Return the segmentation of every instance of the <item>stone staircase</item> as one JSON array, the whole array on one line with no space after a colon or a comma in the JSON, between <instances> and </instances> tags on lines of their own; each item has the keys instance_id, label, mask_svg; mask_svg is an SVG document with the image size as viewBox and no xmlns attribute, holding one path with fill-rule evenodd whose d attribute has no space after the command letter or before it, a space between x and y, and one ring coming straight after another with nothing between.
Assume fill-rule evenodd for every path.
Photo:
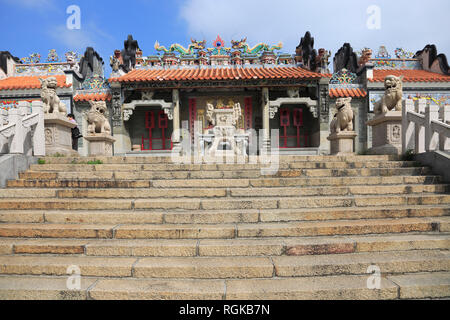
<instances>
[{"instance_id":1,"label":"stone staircase","mask_svg":"<svg viewBox=\"0 0 450 320\"><path fill-rule=\"evenodd\" d=\"M282 156L277 174L263 176L260 164L208 164L176 165L167 157L43 158L44 164L33 165L15 181L9 181L6 189L0 190L0 299L421 299L450 297L450 188L428 168L390 156ZM67 286L69 266L77 266L81 272L80 290L69 290ZM373 264L381 270L381 288L368 289L368 268ZM103 164L86 164L93 160L100 160Z\"/></svg>"}]
</instances>

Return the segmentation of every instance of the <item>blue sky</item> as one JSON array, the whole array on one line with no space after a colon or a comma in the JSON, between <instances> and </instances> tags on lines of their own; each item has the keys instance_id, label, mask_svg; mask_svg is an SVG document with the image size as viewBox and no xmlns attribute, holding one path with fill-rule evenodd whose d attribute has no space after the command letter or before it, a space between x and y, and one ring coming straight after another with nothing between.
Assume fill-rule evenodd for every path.
<instances>
[{"instance_id":1,"label":"blue sky","mask_svg":"<svg viewBox=\"0 0 450 320\"><path fill-rule=\"evenodd\" d=\"M49 49L56 49L60 56L71 49L82 54L87 46L93 46L105 60L106 75L110 73L109 58L115 49L122 49L124 41L129 33L137 40L145 55L155 54L153 47L156 40L166 47L175 42L187 47L192 37L198 40L205 39L210 47L218 34L229 44L231 39L236 40L246 37L250 46L262 41L273 45L281 40L284 45L283 52L293 53L304 33L309 30L315 39L315 48L325 48L332 51L332 56L345 42L349 42L356 51L366 46L377 52L379 45L385 45L392 54L397 46L415 52L432 43L437 45L438 51L450 57L450 0L321 0L317 1L291 0L139 0L116 1L82 0L0 0L1 21L0 50L6 50L21 58L37 51L45 58ZM67 15L66 10L72 4L81 8L81 30L69 30L66 26ZM380 10L380 29L368 29L367 22L371 16L366 9L375 4Z\"/></svg>"}]
</instances>

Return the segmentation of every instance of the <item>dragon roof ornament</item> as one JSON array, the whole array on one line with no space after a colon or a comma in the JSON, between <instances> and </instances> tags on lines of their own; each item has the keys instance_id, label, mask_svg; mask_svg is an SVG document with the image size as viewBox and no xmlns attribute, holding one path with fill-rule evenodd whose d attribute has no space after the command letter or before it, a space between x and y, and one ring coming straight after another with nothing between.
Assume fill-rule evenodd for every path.
<instances>
[{"instance_id":1,"label":"dragon roof ornament","mask_svg":"<svg viewBox=\"0 0 450 320\"><path fill-rule=\"evenodd\" d=\"M191 66L198 65L209 65L220 66L252 64L294 64L293 56L287 57L285 53L282 57L273 51L282 49L283 45L281 42L275 45L270 46L265 43L259 43L252 47L247 42L247 38L244 38L239 41L231 40L231 46L227 46L225 41L218 35L213 43L213 47L206 48L206 40L200 41L191 38L191 43L186 47L176 43L169 46L170 47L163 46L156 40L154 48L158 53L157 57L154 55L143 58L142 54L136 56L136 68L149 67L157 67L182 65L187 65Z\"/></svg>"}]
</instances>

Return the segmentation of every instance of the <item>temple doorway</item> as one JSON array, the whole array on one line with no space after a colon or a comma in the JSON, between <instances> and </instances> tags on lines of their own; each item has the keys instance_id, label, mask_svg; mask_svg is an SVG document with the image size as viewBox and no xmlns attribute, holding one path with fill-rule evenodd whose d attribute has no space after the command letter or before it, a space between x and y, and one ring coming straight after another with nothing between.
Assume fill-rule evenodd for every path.
<instances>
[{"instance_id":1,"label":"temple doorway","mask_svg":"<svg viewBox=\"0 0 450 320\"><path fill-rule=\"evenodd\" d=\"M306 106L300 105L283 105L278 111L274 118L270 120L270 128L279 128L279 149L296 149L303 148L318 147L317 135L319 132L319 128L318 119L314 118L310 110Z\"/></svg>"}]
</instances>

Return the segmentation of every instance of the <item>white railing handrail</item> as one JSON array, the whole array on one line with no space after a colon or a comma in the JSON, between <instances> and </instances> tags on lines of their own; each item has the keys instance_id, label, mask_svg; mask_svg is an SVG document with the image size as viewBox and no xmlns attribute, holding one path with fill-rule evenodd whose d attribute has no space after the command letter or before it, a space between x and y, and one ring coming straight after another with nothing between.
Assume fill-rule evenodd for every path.
<instances>
[{"instance_id":1,"label":"white railing handrail","mask_svg":"<svg viewBox=\"0 0 450 320\"><path fill-rule=\"evenodd\" d=\"M41 101L34 101L30 103L25 101L21 101L17 108L10 109L6 112L2 112L2 117L0 125L0 154L22 154L38 156L45 156L45 144L44 121L43 105ZM31 141L27 143L27 136L31 131ZM6 121L6 126L2 123Z\"/></svg>"},{"instance_id":2,"label":"white railing handrail","mask_svg":"<svg viewBox=\"0 0 450 320\"><path fill-rule=\"evenodd\" d=\"M438 150L445 151L450 151L450 105L440 106L433 104L428 104L427 100L421 99L414 101L411 99L403 100L402 119L402 150L404 154L414 144L414 152L417 154L425 152Z\"/></svg>"}]
</instances>

